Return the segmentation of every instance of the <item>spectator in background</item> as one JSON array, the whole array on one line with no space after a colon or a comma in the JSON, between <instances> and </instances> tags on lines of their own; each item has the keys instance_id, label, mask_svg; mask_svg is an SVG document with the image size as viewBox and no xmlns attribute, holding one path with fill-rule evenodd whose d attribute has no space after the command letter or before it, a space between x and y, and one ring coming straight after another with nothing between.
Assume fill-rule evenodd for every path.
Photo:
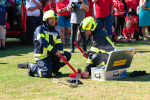
<instances>
[{"instance_id":1,"label":"spectator in background","mask_svg":"<svg viewBox=\"0 0 150 100\"><path fill-rule=\"evenodd\" d=\"M70 19L70 13L71 12L67 11L67 6L69 3L69 1L67 0L59 0L56 4L56 10L59 18L57 22L60 29L60 36L64 47L66 47L65 42L65 26L67 29L67 36L69 39L69 35L71 31L70 26L71 28Z\"/></svg>"},{"instance_id":2,"label":"spectator in background","mask_svg":"<svg viewBox=\"0 0 150 100\"><path fill-rule=\"evenodd\" d=\"M120 41L125 42L135 42L137 40L135 39L134 38L134 30L131 26L131 21L127 21L126 23L126 27L123 29L123 33L122 33L124 37L125 38L122 40Z\"/></svg>"},{"instance_id":3,"label":"spectator in background","mask_svg":"<svg viewBox=\"0 0 150 100\"><path fill-rule=\"evenodd\" d=\"M85 12L85 18L90 16L93 17L94 17L94 13L93 4L92 0L88 0L89 6L89 11L87 12ZM89 34L85 32L87 44L88 44L88 42Z\"/></svg>"},{"instance_id":4,"label":"spectator in background","mask_svg":"<svg viewBox=\"0 0 150 100\"><path fill-rule=\"evenodd\" d=\"M56 9L56 5L55 0L49 0L46 4L43 10L43 13L49 10L53 10L53 11L57 12ZM56 22L55 27L56 31L58 31L60 35L60 31L60 30L58 26L58 23Z\"/></svg>"},{"instance_id":5,"label":"spectator in background","mask_svg":"<svg viewBox=\"0 0 150 100\"><path fill-rule=\"evenodd\" d=\"M127 8L127 13L129 10L129 8L133 8L136 12L136 10L139 5L140 0L126 0Z\"/></svg>"},{"instance_id":6,"label":"spectator in background","mask_svg":"<svg viewBox=\"0 0 150 100\"><path fill-rule=\"evenodd\" d=\"M94 17L94 15L93 4L92 0L88 0L89 7L89 11L85 11L85 18L90 16L93 17Z\"/></svg>"},{"instance_id":7,"label":"spectator in background","mask_svg":"<svg viewBox=\"0 0 150 100\"><path fill-rule=\"evenodd\" d=\"M89 9L90 8L88 12L86 10L85 13L85 18L90 16L93 17L94 17L93 3L92 0L88 0L89 5ZM78 29L77 37L77 41L80 46L79 40L80 42L81 34L80 36L80 31ZM88 44L88 42L89 34L85 32L87 44Z\"/></svg>"},{"instance_id":8,"label":"spectator in background","mask_svg":"<svg viewBox=\"0 0 150 100\"><path fill-rule=\"evenodd\" d=\"M145 32L146 26L150 26L150 0L140 0L140 4L141 8L139 14L139 27L142 27L142 29L141 29L143 37L145 41L149 41L148 40L146 37L146 33Z\"/></svg>"},{"instance_id":9,"label":"spectator in background","mask_svg":"<svg viewBox=\"0 0 150 100\"><path fill-rule=\"evenodd\" d=\"M28 28L27 26L29 34L29 35L33 41L33 36L35 29L39 26L43 24L42 19L42 17L40 15L40 9L42 8L42 4L38 1L40 0L27 0L26 2L27 16L27 24Z\"/></svg>"},{"instance_id":10,"label":"spectator in background","mask_svg":"<svg viewBox=\"0 0 150 100\"><path fill-rule=\"evenodd\" d=\"M116 33L115 34L115 30L113 26L112 27L112 40L115 42L119 42L119 40Z\"/></svg>"},{"instance_id":11,"label":"spectator in background","mask_svg":"<svg viewBox=\"0 0 150 100\"><path fill-rule=\"evenodd\" d=\"M87 0L71 0L67 8L68 11L72 10L71 15L71 22L70 20L71 26L71 43L70 41L71 45L71 49L70 52L73 53L74 53L74 52L75 46L74 48L75 37L77 30L77 26L78 28L80 24L85 17L85 11L87 11L88 13L89 9L89 5ZM83 31L82 33L80 30L81 37L83 41L83 51L87 51L86 46L86 37Z\"/></svg>"},{"instance_id":12,"label":"spectator in background","mask_svg":"<svg viewBox=\"0 0 150 100\"><path fill-rule=\"evenodd\" d=\"M134 34L135 32L134 37L136 40L139 40L139 33L137 23L138 25L138 17L134 9L133 8L129 8L129 11L125 19L125 21L126 23L129 19L131 22L131 26L134 30Z\"/></svg>"},{"instance_id":13,"label":"spectator in background","mask_svg":"<svg viewBox=\"0 0 150 100\"><path fill-rule=\"evenodd\" d=\"M115 32L117 35L121 35L122 33L122 32L124 25L127 8L126 3L124 0L119 0L115 2L114 6L115 14L114 12L115 18ZM118 34L118 30L120 30L120 34Z\"/></svg>"},{"instance_id":14,"label":"spectator in background","mask_svg":"<svg viewBox=\"0 0 150 100\"><path fill-rule=\"evenodd\" d=\"M57 12L56 9L56 7L55 0L49 0L46 4L43 10L43 14L44 13L49 10L53 10L53 11Z\"/></svg>"},{"instance_id":15,"label":"spectator in background","mask_svg":"<svg viewBox=\"0 0 150 100\"><path fill-rule=\"evenodd\" d=\"M92 0L95 4L95 16L98 28L101 29L105 28L104 27L104 22L105 24L105 26L107 30L107 32L110 36L112 39L112 17L114 8L113 4L113 0Z\"/></svg>"},{"instance_id":16,"label":"spectator in background","mask_svg":"<svg viewBox=\"0 0 150 100\"><path fill-rule=\"evenodd\" d=\"M147 28L147 31L150 38L150 27L149 26L145 28Z\"/></svg>"},{"instance_id":17,"label":"spectator in background","mask_svg":"<svg viewBox=\"0 0 150 100\"><path fill-rule=\"evenodd\" d=\"M6 34L6 28L5 30L6 26L5 23L7 20L7 15L8 15L6 10L4 6L0 5L0 50L6 50L5 44Z\"/></svg>"}]
</instances>

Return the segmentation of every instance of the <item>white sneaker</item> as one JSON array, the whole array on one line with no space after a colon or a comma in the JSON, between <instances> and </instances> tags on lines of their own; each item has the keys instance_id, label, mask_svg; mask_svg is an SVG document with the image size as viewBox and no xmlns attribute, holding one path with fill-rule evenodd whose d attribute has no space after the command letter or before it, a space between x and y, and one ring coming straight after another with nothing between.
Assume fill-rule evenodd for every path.
<instances>
[{"instance_id":1,"label":"white sneaker","mask_svg":"<svg viewBox=\"0 0 150 100\"><path fill-rule=\"evenodd\" d=\"M120 37L120 39L123 39L124 38L121 34Z\"/></svg>"}]
</instances>

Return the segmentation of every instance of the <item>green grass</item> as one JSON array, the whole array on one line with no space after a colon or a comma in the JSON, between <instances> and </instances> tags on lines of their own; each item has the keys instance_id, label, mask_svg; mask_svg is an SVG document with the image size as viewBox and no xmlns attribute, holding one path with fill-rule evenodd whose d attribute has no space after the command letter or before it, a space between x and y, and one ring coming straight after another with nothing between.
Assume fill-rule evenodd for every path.
<instances>
[{"instance_id":1,"label":"green grass","mask_svg":"<svg viewBox=\"0 0 150 100\"><path fill-rule=\"evenodd\" d=\"M29 77L27 73L28 69L19 69L17 65L20 63L30 62L34 62L34 59L33 46L29 45L22 45L19 40L15 39L7 39L6 45L7 49L6 51L0 51L0 100L13 100L17 99L27 100L31 99L32 100L99 100L103 99L110 100L117 100L124 99L122 100L129 99L134 100L149 99L150 93L150 63L150 41L143 41L142 39L134 43L116 43L117 49L122 49L126 48L133 47L136 49L136 53L134 56L131 66L127 71L127 77L122 79L113 80L105 81L96 81L89 78L90 79L81 79L79 80L83 82L83 85L80 85L76 88L70 88L69 86L59 83L53 83L53 78L47 78ZM71 57L70 63L75 69L80 68L84 70L86 63L86 59L81 54L79 50L75 49L76 53L72 54L72 59ZM60 71L64 74L61 76L52 76L66 82L66 79L69 79L69 74L74 72L70 69L67 65L60 69ZM130 77L129 74L135 70L147 70L145 71L149 74L145 76L135 77ZM69 43L66 48L64 50L68 51L70 50ZM90 45L88 45L88 50L90 47Z\"/></svg>"}]
</instances>

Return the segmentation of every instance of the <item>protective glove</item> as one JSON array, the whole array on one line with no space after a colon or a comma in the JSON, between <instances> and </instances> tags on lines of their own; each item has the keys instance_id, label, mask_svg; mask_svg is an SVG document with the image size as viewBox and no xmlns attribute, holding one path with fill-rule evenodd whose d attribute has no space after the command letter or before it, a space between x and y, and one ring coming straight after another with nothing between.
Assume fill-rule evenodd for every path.
<instances>
[{"instance_id":1,"label":"protective glove","mask_svg":"<svg viewBox=\"0 0 150 100\"><path fill-rule=\"evenodd\" d=\"M77 78L76 80L76 78L71 78L68 80L67 78L67 82L72 83L76 83ZM79 80L78 80L78 84L84 84Z\"/></svg>"}]
</instances>

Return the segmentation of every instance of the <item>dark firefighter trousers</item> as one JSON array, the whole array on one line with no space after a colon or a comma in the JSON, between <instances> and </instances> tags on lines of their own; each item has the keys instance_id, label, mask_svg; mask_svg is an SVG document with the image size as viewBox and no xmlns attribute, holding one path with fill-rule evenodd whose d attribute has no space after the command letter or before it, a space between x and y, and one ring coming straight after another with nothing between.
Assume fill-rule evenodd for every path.
<instances>
[{"instance_id":1,"label":"dark firefighter trousers","mask_svg":"<svg viewBox=\"0 0 150 100\"><path fill-rule=\"evenodd\" d=\"M61 67L62 67L67 64L63 62L60 62L60 60L61 58L53 54L44 59L40 60L37 61L37 64L35 64L31 67L33 68L31 69L34 74L36 74L36 76L41 77L48 78L52 77L52 73L57 73ZM71 57L71 53L64 51L64 55L66 56L67 60L68 61L69 61Z\"/></svg>"},{"instance_id":2,"label":"dark firefighter trousers","mask_svg":"<svg viewBox=\"0 0 150 100\"><path fill-rule=\"evenodd\" d=\"M92 67L95 67L98 66L96 67L101 66L103 65L102 63L104 62L104 65L107 63L108 58L109 54L103 53L96 53L92 55L92 63L93 61ZM91 69L89 73L91 76Z\"/></svg>"}]
</instances>

